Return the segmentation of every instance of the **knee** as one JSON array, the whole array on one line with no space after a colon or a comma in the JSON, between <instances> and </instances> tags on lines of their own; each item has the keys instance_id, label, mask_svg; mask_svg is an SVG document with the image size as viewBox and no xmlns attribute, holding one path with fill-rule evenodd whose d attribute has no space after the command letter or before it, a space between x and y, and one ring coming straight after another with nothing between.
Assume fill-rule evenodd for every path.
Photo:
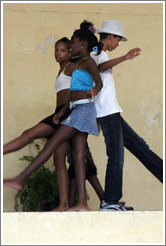
<instances>
[{"instance_id":1,"label":"knee","mask_svg":"<svg viewBox=\"0 0 166 246\"><path fill-rule=\"evenodd\" d=\"M86 156L82 155L84 154L78 153L73 155L73 159L74 163L79 163L84 161L84 157Z\"/></svg>"},{"instance_id":2,"label":"knee","mask_svg":"<svg viewBox=\"0 0 166 246\"><path fill-rule=\"evenodd\" d=\"M54 153L53 157L53 161L55 168L58 161Z\"/></svg>"},{"instance_id":3,"label":"knee","mask_svg":"<svg viewBox=\"0 0 166 246\"><path fill-rule=\"evenodd\" d=\"M29 129L27 130L25 130L21 135L30 141L34 140L34 138L32 134L31 135L31 130Z\"/></svg>"},{"instance_id":4,"label":"knee","mask_svg":"<svg viewBox=\"0 0 166 246\"><path fill-rule=\"evenodd\" d=\"M57 146L53 140L54 139L51 139L47 141L44 147L45 151L49 153L50 154L52 154L56 151L57 147Z\"/></svg>"},{"instance_id":5,"label":"knee","mask_svg":"<svg viewBox=\"0 0 166 246\"><path fill-rule=\"evenodd\" d=\"M123 167L124 161L124 157L121 157L119 156L115 158L109 158L108 160L108 164L110 167L121 168Z\"/></svg>"},{"instance_id":6,"label":"knee","mask_svg":"<svg viewBox=\"0 0 166 246\"><path fill-rule=\"evenodd\" d=\"M67 164L66 163L66 157L64 155L58 156L57 157L55 153L53 157L55 167L57 168L59 166Z\"/></svg>"},{"instance_id":7,"label":"knee","mask_svg":"<svg viewBox=\"0 0 166 246\"><path fill-rule=\"evenodd\" d=\"M45 143L44 149L48 151L51 150L49 151L54 152L53 145L49 140Z\"/></svg>"},{"instance_id":8,"label":"knee","mask_svg":"<svg viewBox=\"0 0 166 246\"><path fill-rule=\"evenodd\" d=\"M111 150L107 151L108 160L108 163L112 165L118 165L122 166L124 162L124 148L119 148L119 149L118 151L114 150L116 151L109 151Z\"/></svg>"}]
</instances>

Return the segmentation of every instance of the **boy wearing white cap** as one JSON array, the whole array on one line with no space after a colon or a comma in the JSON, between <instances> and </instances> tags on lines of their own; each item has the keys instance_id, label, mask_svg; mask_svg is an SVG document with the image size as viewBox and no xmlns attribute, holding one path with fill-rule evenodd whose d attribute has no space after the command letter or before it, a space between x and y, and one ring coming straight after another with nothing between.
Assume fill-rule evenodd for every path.
<instances>
[{"instance_id":1,"label":"boy wearing white cap","mask_svg":"<svg viewBox=\"0 0 166 246\"><path fill-rule=\"evenodd\" d=\"M104 201L100 204L100 211L113 211L120 210L118 211L132 210L132 207L126 207L119 202L122 196L122 181L124 157L124 146L141 161L146 168L162 182L163 182L163 163L162 159L149 149L149 147L144 140L137 135L134 131L124 120L120 114L122 110L117 102L114 80L112 72L112 67L128 59L132 59L140 54L141 50L137 48L131 50L125 55L115 59L109 60L106 50L111 51L118 47L119 41L127 41L123 34L123 25L115 20L108 20L103 22L101 28L96 31L100 36L100 41L103 45L102 53L96 57L94 51L91 55L97 64L99 69L103 84L103 88L95 98L95 104L97 112L97 120L102 130L105 140L108 159L105 181Z\"/></svg>"}]
</instances>

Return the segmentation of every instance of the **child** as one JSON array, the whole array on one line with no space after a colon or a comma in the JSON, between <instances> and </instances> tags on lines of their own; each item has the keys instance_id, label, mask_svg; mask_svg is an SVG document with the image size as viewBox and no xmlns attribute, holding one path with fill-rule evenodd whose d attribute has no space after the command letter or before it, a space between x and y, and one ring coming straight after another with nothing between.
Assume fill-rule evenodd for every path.
<instances>
[{"instance_id":1,"label":"child","mask_svg":"<svg viewBox=\"0 0 166 246\"><path fill-rule=\"evenodd\" d=\"M56 61L59 63L60 67L57 78L55 82L55 88L57 92L57 101L56 103L57 107L54 114L51 115L41 121L36 125L29 129L23 132L22 135L8 143L3 146L3 154L5 154L16 151L22 148L33 140L44 137L48 139L52 136L55 130L57 130L60 124L53 124L53 117L66 103L70 97L70 85L72 72L75 65L70 62L69 45L70 41L67 37L63 37L55 43L55 51L54 53ZM54 163L58 173L59 170L59 166L63 165L63 170L62 174L59 173L58 177L62 177L60 178L63 179L63 173L66 173L65 159L68 152L68 148L69 146L68 141L58 148L54 155ZM60 184L59 188L60 192L60 199L59 210L63 210L66 203L65 197L64 195L67 191ZM70 171L70 175L73 176L74 174L74 170L72 167L73 165L72 156L68 162L71 163L71 167L69 167ZM71 112L69 108L68 111L62 116L61 120L65 119ZM86 144L86 151L87 159L90 154ZM72 194L72 190L68 191ZM62 167L60 169L62 172ZM100 188L99 191L100 193Z\"/></svg>"},{"instance_id":2,"label":"child","mask_svg":"<svg viewBox=\"0 0 166 246\"><path fill-rule=\"evenodd\" d=\"M102 52L98 57L93 52L92 56L98 66L103 83L103 87L99 94L95 99L95 104L97 112L97 122L101 127L105 140L108 159L105 182L104 200L100 206L100 210L103 211L107 210L110 211L120 210L125 211L126 209L119 201L122 196L122 177L124 157L124 146L141 161L146 168L162 182L163 178L163 161L154 152L150 150L148 146L143 139L138 136L134 131L124 120L120 114L122 111L117 101L112 71L112 67L126 60L132 59L140 54L141 50L137 48L131 50L124 56L111 60L109 60L106 50L111 51L117 47L118 47L119 41L128 41L123 35L123 25L117 21L111 20L107 21L104 21L101 28L96 31L100 34L100 41L103 45Z\"/></svg>"},{"instance_id":3,"label":"child","mask_svg":"<svg viewBox=\"0 0 166 246\"><path fill-rule=\"evenodd\" d=\"M56 103L57 107L55 111L55 113L44 119L37 124L31 128L23 132L20 136L8 143L3 146L3 154L5 154L16 151L22 148L28 144L33 140L40 138L46 137L47 138L51 137L54 132L59 126L61 124L57 125L56 126L53 122L53 117L68 101L70 97L70 86L72 71L73 64L69 62L70 60L70 54L68 49L70 41L68 38L64 37L56 42L55 45L55 51L54 53L56 61L58 62L60 66L60 70L59 71L58 76L55 82L55 87L57 91L57 101ZM61 118L63 119L62 120L70 114L70 109L65 116Z\"/></svg>"},{"instance_id":4,"label":"child","mask_svg":"<svg viewBox=\"0 0 166 246\"><path fill-rule=\"evenodd\" d=\"M31 164L19 175L12 179L3 181L5 185L13 187L20 190L24 181L31 173L47 161L52 154L62 143L66 142L69 138L73 137L73 155L75 167L75 171L78 193L79 196L78 203L75 207L69 209L68 211L87 211L88 207L86 199L85 180L85 170L84 159L85 147L88 134L99 135L98 127L96 121L96 109L91 95L96 96L102 87L102 83L95 61L90 57L90 53L94 47L98 47L99 51L101 47L93 32L93 24L85 21L80 25L80 29L75 31L72 37L71 44L71 52L72 56L78 56L79 58L76 69L73 73L70 88L71 92L70 107L72 111L70 115L62 122L60 127L47 142L44 148ZM67 104L61 111L54 116L54 123L59 124L59 118L63 115L67 108ZM95 81L95 85L94 87L93 81Z\"/></svg>"}]
</instances>

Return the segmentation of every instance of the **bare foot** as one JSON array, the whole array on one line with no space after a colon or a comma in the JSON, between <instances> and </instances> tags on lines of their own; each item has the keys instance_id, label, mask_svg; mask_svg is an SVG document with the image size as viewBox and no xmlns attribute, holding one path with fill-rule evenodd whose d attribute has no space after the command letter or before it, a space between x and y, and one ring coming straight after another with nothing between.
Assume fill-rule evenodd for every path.
<instances>
[{"instance_id":1,"label":"bare foot","mask_svg":"<svg viewBox=\"0 0 166 246\"><path fill-rule=\"evenodd\" d=\"M89 211L89 208L87 206L81 205L77 205L73 207L72 207L65 211L68 212L73 212L71 211L82 212Z\"/></svg>"},{"instance_id":2,"label":"bare foot","mask_svg":"<svg viewBox=\"0 0 166 246\"><path fill-rule=\"evenodd\" d=\"M51 211L54 212L61 212L65 211L69 209L69 205L67 204L60 204L58 207Z\"/></svg>"},{"instance_id":3,"label":"bare foot","mask_svg":"<svg viewBox=\"0 0 166 246\"><path fill-rule=\"evenodd\" d=\"M3 185L7 187L11 187L15 189L20 190L22 189L22 185L17 181L13 179L6 179L4 180L3 181Z\"/></svg>"}]
</instances>

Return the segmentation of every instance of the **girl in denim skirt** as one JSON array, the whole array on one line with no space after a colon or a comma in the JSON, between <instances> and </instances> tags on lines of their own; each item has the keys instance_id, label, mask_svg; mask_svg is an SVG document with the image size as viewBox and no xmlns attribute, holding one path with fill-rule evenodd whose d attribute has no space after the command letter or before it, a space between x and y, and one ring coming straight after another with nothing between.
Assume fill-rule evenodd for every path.
<instances>
[{"instance_id":1,"label":"girl in denim skirt","mask_svg":"<svg viewBox=\"0 0 166 246\"><path fill-rule=\"evenodd\" d=\"M88 134L98 135L99 133L96 118L96 111L94 103L91 97L97 95L102 87L102 83L97 66L93 59L89 56L92 50L98 50L98 55L102 47L94 34L94 28L92 23L85 21L80 24L80 29L76 30L73 35L71 40L70 49L71 55L78 57L78 62L72 76L70 88L71 94L70 102L65 105L60 112L55 115L53 120L55 124L59 124L59 119L70 106L72 112L65 120L61 122L61 126L47 142L44 148L34 160L21 174L14 178L9 180L5 180L6 185L17 189L21 189L24 181L32 172L45 163L58 147L72 137L73 145L73 157L78 193L78 204L70 209L66 209L66 211L89 211L86 199L85 178L85 168L84 159L86 142ZM61 182L60 176L58 179Z\"/></svg>"}]
</instances>

